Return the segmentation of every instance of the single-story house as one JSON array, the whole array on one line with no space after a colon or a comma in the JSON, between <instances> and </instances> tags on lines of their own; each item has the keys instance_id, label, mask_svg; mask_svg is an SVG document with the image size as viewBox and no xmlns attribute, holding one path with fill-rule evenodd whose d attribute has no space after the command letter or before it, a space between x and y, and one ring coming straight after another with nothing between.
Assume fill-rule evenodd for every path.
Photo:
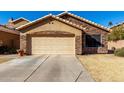
<instances>
[{"instance_id":1,"label":"single-story house","mask_svg":"<svg viewBox=\"0 0 124 93\"><path fill-rule=\"evenodd\" d=\"M0 46L7 46L7 47L19 49L20 47L20 38L19 40L20 36L20 32L17 31L9 28L5 26L1 25L0 26Z\"/></svg>"},{"instance_id":2,"label":"single-story house","mask_svg":"<svg viewBox=\"0 0 124 93\"><path fill-rule=\"evenodd\" d=\"M16 27L16 30L20 31L20 48L26 50L24 51L28 54L76 54L95 53L106 53L108 52L107 39L106 37L109 31L109 29L98 24L68 12L64 12L58 15L54 15L50 14L38 19L31 22L27 21L28 22L23 24L23 25Z\"/></svg>"}]
</instances>

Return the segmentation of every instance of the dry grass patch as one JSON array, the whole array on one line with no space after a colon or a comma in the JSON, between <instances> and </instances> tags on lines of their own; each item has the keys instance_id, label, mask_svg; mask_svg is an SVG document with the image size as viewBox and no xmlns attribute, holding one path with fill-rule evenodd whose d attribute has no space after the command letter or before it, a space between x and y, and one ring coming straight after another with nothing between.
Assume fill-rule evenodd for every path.
<instances>
[{"instance_id":1,"label":"dry grass patch","mask_svg":"<svg viewBox=\"0 0 124 93\"><path fill-rule=\"evenodd\" d=\"M78 56L78 57L83 65L84 65L85 68L89 71L93 78L97 81L108 82L108 81L110 82L114 82L118 81L119 82L124 81L124 57L117 57L111 54L98 54L94 55L86 55Z\"/></svg>"}]
</instances>

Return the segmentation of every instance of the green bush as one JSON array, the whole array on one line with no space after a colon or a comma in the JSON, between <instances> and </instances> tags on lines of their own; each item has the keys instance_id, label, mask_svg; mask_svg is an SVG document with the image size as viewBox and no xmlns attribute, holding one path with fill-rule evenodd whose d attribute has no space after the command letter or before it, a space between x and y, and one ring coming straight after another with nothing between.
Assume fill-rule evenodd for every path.
<instances>
[{"instance_id":1,"label":"green bush","mask_svg":"<svg viewBox=\"0 0 124 93\"><path fill-rule=\"evenodd\" d=\"M13 54L17 53L16 48L11 48L7 46L0 46L0 54Z\"/></svg>"},{"instance_id":2,"label":"green bush","mask_svg":"<svg viewBox=\"0 0 124 93\"><path fill-rule=\"evenodd\" d=\"M115 53L115 57L116 56L124 57L124 46L123 48L115 50L114 55Z\"/></svg>"},{"instance_id":3,"label":"green bush","mask_svg":"<svg viewBox=\"0 0 124 93\"><path fill-rule=\"evenodd\" d=\"M17 52L15 48L9 48L9 52L8 50L9 54L16 54Z\"/></svg>"}]
</instances>

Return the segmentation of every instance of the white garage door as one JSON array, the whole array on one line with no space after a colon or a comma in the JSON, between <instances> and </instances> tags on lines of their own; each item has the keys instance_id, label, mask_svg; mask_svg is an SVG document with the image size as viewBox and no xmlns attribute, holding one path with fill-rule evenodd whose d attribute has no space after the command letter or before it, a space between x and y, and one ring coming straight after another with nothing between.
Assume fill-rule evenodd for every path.
<instances>
[{"instance_id":1,"label":"white garage door","mask_svg":"<svg viewBox=\"0 0 124 93\"><path fill-rule=\"evenodd\" d=\"M75 38L73 37L32 37L32 54L75 54Z\"/></svg>"}]
</instances>

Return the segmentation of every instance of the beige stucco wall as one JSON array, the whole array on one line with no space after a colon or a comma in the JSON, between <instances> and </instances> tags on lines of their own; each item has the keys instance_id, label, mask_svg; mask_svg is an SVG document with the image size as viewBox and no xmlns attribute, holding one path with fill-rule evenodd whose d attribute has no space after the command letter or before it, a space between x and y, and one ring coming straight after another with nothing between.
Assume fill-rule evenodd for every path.
<instances>
[{"instance_id":1,"label":"beige stucco wall","mask_svg":"<svg viewBox=\"0 0 124 93\"><path fill-rule=\"evenodd\" d=\"M31 26L27 29L23 31L27 33L24 34L35 32L44 31L63 31L73 33L78 36L82 34L80 33L83 31L80 30L65 24L56 20L54 20L49 23L43 24L42 26L42 23L36 24L35 26ZM34 29L31 29L32 28ZM26 32L27 31L29 32Z\"/></svg>"},{"instance_id":2,"label":"beige stucco wall","mask_svg":"<svg viewBox=\"0 0 124 93\"><path fill-rule=\"evenodd\" d=\"M19 35L11 34L6 32L0 31L0 41L4 42L3 43L3 45L7 45L9 47L13 47L19 49L20 45L19 37L21 37ZM14 42L14 46L12 46L12 39Z\"/></svg>"},{"instance_id":3,"label":"beige stucco wall","mask_svg":"<svg viewBox=\"0 0 124 93\"><path fill-rule=\"evenodd\" d=\"M108 44L108 49L111 50L113 46L114 47L116 48L116 49L124 47L124 40L119 40L117 41L109 41Z\"/></svg>"}]
</instances>

